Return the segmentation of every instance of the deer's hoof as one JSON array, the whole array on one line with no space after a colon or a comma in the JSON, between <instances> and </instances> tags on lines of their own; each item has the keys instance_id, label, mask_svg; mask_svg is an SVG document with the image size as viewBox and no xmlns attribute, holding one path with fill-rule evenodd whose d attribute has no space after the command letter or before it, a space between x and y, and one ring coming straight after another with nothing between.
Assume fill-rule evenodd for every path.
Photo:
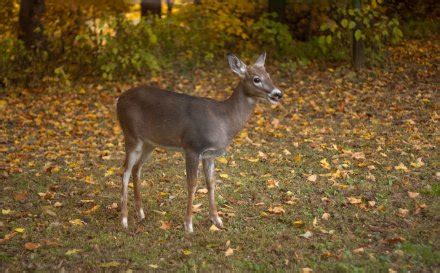
<instances>
[{"instance_id":1,"label":"deer's hoof","mask_svg":"<svg viewBox=\"0 0 440 273\"><path fill-rule=\"evenodd\" d=\"M140 221L144 219L145 219L144 209L143 211L142 207L140 210L139 208L137 215L138 213L138 217Z\"/></svg>"},{"instance_id":2,"label":"deer's hoof","mask_svg":"<svg viewBox=\"0 0 440 273\"><path fill-rule=\"evenodd\" d=\"M186 233L193 233L193 226L192 222L185 222L184 224Z\"/></svg>"},{"instance_id":3,"label":"deer's hoof","mask_svg":"<svg viewBox=\"0 0 440 273\"><path fill-rule=\"evenodd\" d=\"M223 228L223 223L221 218L217 216L213 216L212 218L211 216L211 220L214 225L218 228Z\"/></svg>"},{"instance_id":4,"label":"deer's hoof","mask_svg":"<svg viewBox=\"0 0 440 273\"><path fill-rule=\"evenodd\" d=\"M125 229L128 229L128 222L127 217L123 217L122 220L122 224Z\"/></svg>"}]
</instances>

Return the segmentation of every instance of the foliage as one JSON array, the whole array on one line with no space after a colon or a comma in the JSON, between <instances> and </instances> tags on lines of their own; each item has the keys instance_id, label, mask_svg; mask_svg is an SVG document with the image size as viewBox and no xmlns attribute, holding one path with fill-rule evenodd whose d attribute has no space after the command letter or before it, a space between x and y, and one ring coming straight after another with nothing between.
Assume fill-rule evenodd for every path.
<instances>
[{"instance_id":1,"label":"foliage","mask_svg":"<svg viewBox=\"0 0 440 273\"><path fill-rule=\"evenodd\" d=\"M42 19L46 44L34 52L26 51L16 37L19 5L19 0L7 0L0 3L0 44L1 80L16 84L36 84L55 81L59 78L66 83L80 78L99 77L109 80L144 78L169 68L182 69L204 66L213 66L229 52L234 52L245 58L254 58L260 51L267 51L272 59L277 59L290 69L316 61L346 61L350 55L352 33L355 29L355 38L365 41L371 61L383 61L385 49L388 44L398 42L403 36L402 29L411 37L426 35L429 24L410 23L401 26L389 5L378 0L363 1L364 5L360 11L350 8L351 0L340 1L326 0L315 1L293 0L286 1L286 22L279 22L274 14L267 13L267 0L234 1L205 0L202 5L185 4L175 5L174 13L163 18L145 18L138 23L132 15L138 6L122 0L114 1L104 1L68 0L64 1L46 0L46 11ZM438 34L437 20L431 19L431 29Z\"/></svg>"},{"instance_id":2,"label":"foliage","mask_svg":"<svg viewBox=\"0 0 440 273\"><path fill-rule=\"evenodd\" d=\"M369 54L373 61L381 60L384 47L390 43L396 43L402 39L403 34L399 26L399 22L397 18L390 18L386 16L380 5L383 0L371 0L371 2L364 4L361 9L356 9L348 5L338 7L334 15L330 15L327 22L321 25L321 30L324 34L319 37L319 43L324 53L333 49L338 51L342 49L349 50L352 39L358 40L363 40L369 50Z\"/></svg>"}]
</instances>

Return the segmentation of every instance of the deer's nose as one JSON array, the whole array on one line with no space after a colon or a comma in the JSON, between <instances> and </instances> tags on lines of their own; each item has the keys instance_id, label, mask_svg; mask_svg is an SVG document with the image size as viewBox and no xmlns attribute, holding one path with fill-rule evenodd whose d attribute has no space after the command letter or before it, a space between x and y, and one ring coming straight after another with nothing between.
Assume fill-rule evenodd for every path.
<instances>
[{"instance_id":1,"label":"deer's nose","mask_svg":"<svg viewBox=\"0 0 440 273\"><path fill-rule=\"evenodd\" d=\"M281 99L283 95L281 91L277 88L275 88L271 91L270 95L277 98L277 99Z\"/></svg>"}]
</instances>

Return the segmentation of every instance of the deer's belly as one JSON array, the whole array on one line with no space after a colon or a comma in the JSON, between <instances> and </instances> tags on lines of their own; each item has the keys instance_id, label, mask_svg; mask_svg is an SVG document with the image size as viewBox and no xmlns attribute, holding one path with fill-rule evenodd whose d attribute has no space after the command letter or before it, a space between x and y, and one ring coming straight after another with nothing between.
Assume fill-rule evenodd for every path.
<instances>
[{"instance_id":1,"label":"deer's belly","mask_svg":"<svg viewBox=\"0 0 440 273\"><path fill-rule=\"evenodd\" d=\"M201 158L215 158L221 156L226 153L225 149L219 148L207 148L209 149L205 149L201 154Z\"/></svg>"}]
</instances>

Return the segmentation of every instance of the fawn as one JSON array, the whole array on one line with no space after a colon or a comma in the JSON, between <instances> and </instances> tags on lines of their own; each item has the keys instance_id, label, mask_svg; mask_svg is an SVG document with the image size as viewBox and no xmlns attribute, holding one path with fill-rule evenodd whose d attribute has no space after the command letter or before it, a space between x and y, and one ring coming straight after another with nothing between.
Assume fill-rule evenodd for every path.
<instances>
[{"instance_id":1,"label":"fawn","mask_svg":"<svg viewBox=\"0 0 440 273\"><path fill-rule=\"evenodd\" d=\"M253 111L257 101L262 100L275 104L281 99L282 93L273 83L264 66L266 54L262 53L253 65L248 66L232 53L227 55L230 67L242 79L230 97L223 101L217 101L164 90L156 87L146 86L135 87L126 91L117 99L117 116L124 135L126 155L122 180L122 226L128 227L128 211L127 206L129 178L132 174L134 188L135 206L138 217L142 220L145 216L142 205L139 182L143 163L149 158L155 147L160 147L183 150L185 156L188 194L186 214L184 218L184 225L186 232L193 233L192 212L192 206L197 182L199 162L202 161L209 198L209 216L214 225L220 228L224 227L222 221L218 214L215 201L214 159L223 154L235 135L241 131Z\"/></svg>"}]
</instances>

